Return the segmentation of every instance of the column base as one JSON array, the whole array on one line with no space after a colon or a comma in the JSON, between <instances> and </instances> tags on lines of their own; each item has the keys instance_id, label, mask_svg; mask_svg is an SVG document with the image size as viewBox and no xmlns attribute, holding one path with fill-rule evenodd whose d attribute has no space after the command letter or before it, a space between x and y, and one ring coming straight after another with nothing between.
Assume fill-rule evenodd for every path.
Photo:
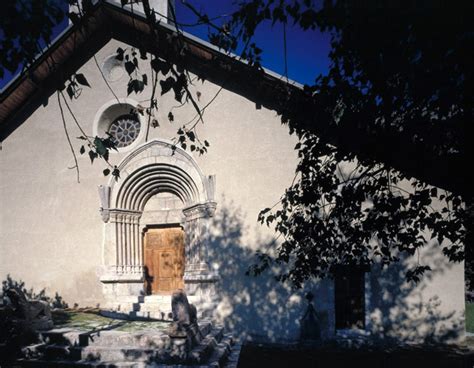
<instances>
[{"instance_id":1,"label":"column base","mask_svg":"<svg viewBox=\"0 0 474 368\"><path fill-rule=\"evenodd\" d=\"M197 296L201 299L208 300L214 299L217 297L216 288L217 283L220 278L217 273L206 270L207 271L186 271L183 278L185 286L185 290L187 294L193 296Z\"/></svg>"}]
</instances>

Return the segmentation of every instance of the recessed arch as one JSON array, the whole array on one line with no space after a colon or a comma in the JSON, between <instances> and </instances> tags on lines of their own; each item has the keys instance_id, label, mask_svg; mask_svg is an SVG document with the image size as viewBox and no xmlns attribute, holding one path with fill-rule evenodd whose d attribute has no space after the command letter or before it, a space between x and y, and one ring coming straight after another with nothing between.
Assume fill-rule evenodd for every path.
<instances>
[{"instance_id":1,"label":"recessed arch","mask_svg":"<svg viewBox=\"0 0 474 368\"><path fill-rule=\"evenodd\" d=\"M179 194L186 206L213 201L213 188L209 188L209 180L203 174L193 157L187 152L168 141L155 139L140 146L124 158L118 166L120 177L118 181L113 178L108 179L111 190L111 205L116 208L139 211L143 209L144 203L134 200L148 191L159 188L160 184L167 185Z\"/></svg>"},{"instance_id":2,"label":"recessed arch","mask_svg":"<svg viewBox=\"0 0 474 368\"><path fill-rule=\"evenodd\" d=\"M118 190L117 194L112 204L117 208L139 211L143 211L146 202L145 200L150 192L166 189L176 194L183 202L187 207L200 202L200 197L206 193L200 193L206 186L202 183L196 183L194 179L181 168L169 164L157 163L153 163L137 169L127 176Z\"/></svg>"},{"instance_id":3,"label":"recessed arch","mask_svg":"<svg viewBox=\"0 0 474 368\"><path fill-rule=\"evenodd\" d=\"M209 284L216 281L217 277L209 268L207 262L207 231L209 218L213 216L216 206L214 201L215 181L214 176L205 176L191 155L168 141L156 139L139 146L122 160L118 166L120 173L118 180L111 177L107 185L100 188L102 204L102 217L105 223L105 231L103 247L104 265L101 280L104 284L105 294L118 292L126 284L126 293L137 295L143 292L144 260L143 238L146 227L141 221L141 217L148 201L158 193L171 193L183 203L181 221L185 236L185 286L191 294L196 294L205 283L208 291Z\"/></svg>"}]
</instances>

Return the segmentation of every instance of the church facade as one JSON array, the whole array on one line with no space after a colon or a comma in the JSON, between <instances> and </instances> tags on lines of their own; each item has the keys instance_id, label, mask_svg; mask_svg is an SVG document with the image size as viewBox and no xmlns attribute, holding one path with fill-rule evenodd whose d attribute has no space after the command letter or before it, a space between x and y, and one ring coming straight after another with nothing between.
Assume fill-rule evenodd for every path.
<instances>
[{"instance_id":1,"label":"church facade","mask_svg":"<svg viewBox=\"0 0 474 368\"><path fill-rule=\"evenodd\" d=\"M337 333L352 333L414 341L460 339L464 334L464 264L450 264L434 244L428 244L421 255L434 271L418 285L406 283L402 271L410 259L384 269L374 266L370 272L353 274L339 279L308 282L300 291L274 281L275 268L257 278L246 276L247 267L255 260L253 252L270 250L277 240L272 230L259 225L256 220L260 210L273 205L292 181L297 161L295 149L296 140L280 122L271 102L260 104L260 100L269 101L273 91L269 86L286 85L278 76L268 71L264 79L268 86L258 92L246 85L245 66L237 60L229 61L214 47L189 35L184 36L192 55L189 66L193 81L190 90L206 108L198 133L210 143L207 154L199 155L176 146L176 131L196 115L191 104L178 105L170 93L158 97L157 127L148 127L147 117L134 113L152 93L150 85L140 94L127 94L128 77L123 64L115 58L117 50L136 47L136 34L147 34L146 22L140 12L133 15L112 1L96 7L96 22L80 34L73 28L61 35L30 75L20 77L2 91L0 114L1 149L0 157L0 276L3 280L9 274L37 290L45 288L48 294L59 293L69 305L94 306L127 313L149 296L165 301L175 289L184 288L200 313L225 324L230 330L243 337L276 341L298 340L301 319L307 307L304 295L311 290L325 338L333 337ZM103 176L104 163L97 159L92 165L88 154L78 155L79 184L68 144L68 135L76 153L84 142L75 138L83 134L75 123L75 118L89 137L113 135L119 148L110 152L109 162L120 170L120 178ZM82 86L78 99L58 94L54 80L61 74L82 73L92 87ZM164 38L174 34L173 27L163 23L158 26ZM52 74L47 68L48 57L55 59L61 67ZM164 45L162 58L173 60L171 48ZM152 75L147 62L139 73ZM236 66L231 77L226 62ZM174 118L172 123L167 116L171 110Z\"/></svg>"}]
</instances>

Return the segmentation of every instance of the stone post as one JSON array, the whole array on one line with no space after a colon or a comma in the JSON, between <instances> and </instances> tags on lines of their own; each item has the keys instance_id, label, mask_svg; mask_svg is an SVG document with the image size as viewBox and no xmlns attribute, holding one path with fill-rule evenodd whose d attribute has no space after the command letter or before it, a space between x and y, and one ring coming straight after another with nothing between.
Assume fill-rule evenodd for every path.
<instances>
[{"instance_id":1,"label":"stone post","mask_svg":"<svg viewBox=\"0 0 474 368\"><path fill-rule=\"evenodd\" d=\"M186 261L184 279L186 293L191 296L197 296L204 302L210 302L214 296L216 283L219 279L218 274L210 269L208 259L209 226L211 218L215 214L216 202L206 202L208 203L195 205L184 209L183 211L185 218L184 228L186 236L185 242L186 256Z\"/></svg>"}]
</instances>

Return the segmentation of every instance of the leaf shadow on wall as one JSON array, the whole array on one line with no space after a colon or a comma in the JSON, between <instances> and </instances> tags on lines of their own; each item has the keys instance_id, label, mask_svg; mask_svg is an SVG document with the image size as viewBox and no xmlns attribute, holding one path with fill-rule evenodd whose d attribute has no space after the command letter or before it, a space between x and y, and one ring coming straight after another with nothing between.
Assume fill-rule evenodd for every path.
<instances>
[{"instance_id":1,"label":"leaf shadow on wall","mask_svg":"<svg viewBox=\"0 0 474 368\"><path fill-rule=\"evenodd\" d=\"M292 341L298 339L301 320L308 306L304 296L310 289L316 297L313 302L318 312L321 323L323 337L328 337L330 327L333 323L333 317L327 312L328 306L333 304L333 295L332 284L330 280L308 283L302 290L293 290L290 285L279 283L273 278L281 272L281 266L273 266L268 270L257 277L245 275L249 266L256 262L255 249L265 250L275 245L273 240L259 239L259 233L253 244L247 244L249 231L244 224L244 216L241 210L232 203L223 199L220 203L209 229L209 236L208 257L210 265L218 265L220 278L217 292L219 296L217 308L213 311L213 317L224 324L227 330L240 337L250 338L255 341L262 339L269 339L273 341Z\"/></svg>"},{"instance_id":2,"label":"leaf shadow on wall","mask_svg":"<svg viewBox=\"0 0 474 368\"><path fill-rule=\"evenodd\" d=\"M413 265L413 258L402 258L400 262L393 264L383 270L379 265L372 266L369 278L366 300L370 307L371 312L367 319L367 328L375 338L383 339L387 342L411 342L429 344L434 344L442 342L457 342L464 334L464 300L449 305L446 303L453 302L448 290L431 282L437 283L446 278L451 277L455 264L448 262L438 245L433 243L424 248L422 258L424 263L431 267L431 271L425 273L418 284L405 281L406 268Z\"/></svg>"},{"instance_id":3,"label":"leaf shadow on wall","mask_svg":"<svg viewBox=\"0 0 474 368\"><path fill-rule=\"evenodd\" d=\"M321 325L323 339L334 338L335 334L334 307L334 285L331 279L307 282L301 290L294 290L288 285L277 282L273 276L280 274L282 266L273 266L265 273L257 277L247 276L246 272L249 266L256 261L254 249L267 249L275 245L272 240L258 240L250 247L246 242L248 230L244 224L244 216L239 208L224 198L220 203L209 229L208 259L210 263L219 265L218 307L211 311L214 317L222 322L228 330L237 336L253 340L294 341L299 338L300 322L307 307L304 295L310 290L315 296L314 303ZM464 317L463 310L454 310L445 304L436 293L441 292L430 287L428 283L446 276L454 265L447 262L440 249L436 244L425 247L423 257L433 269L417 284L407 282L405 276L406 268L413 258L406 258L384 269L375 264L366 279L366 328L377 341L390 344L404 342L431 343L455 341L464 334Z\"/></svg>"}]
</instances>

